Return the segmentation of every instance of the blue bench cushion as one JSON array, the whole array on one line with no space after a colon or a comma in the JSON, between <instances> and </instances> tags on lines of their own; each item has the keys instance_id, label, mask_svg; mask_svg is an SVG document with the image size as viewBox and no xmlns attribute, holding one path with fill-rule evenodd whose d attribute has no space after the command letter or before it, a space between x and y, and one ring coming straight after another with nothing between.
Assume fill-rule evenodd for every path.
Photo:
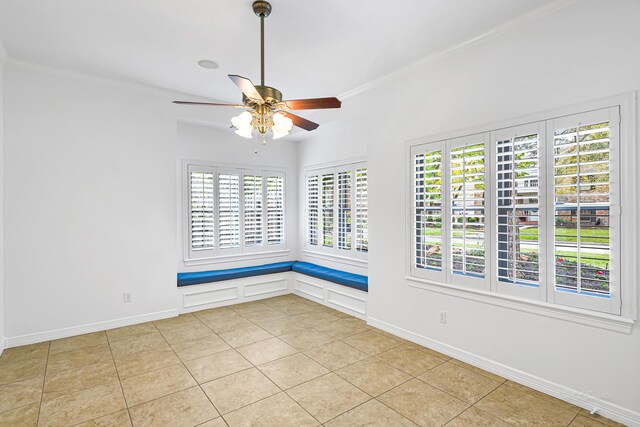
<instances>
[{"instance_id":1,"label":"blue bench cushion","mask_svg":"<svg viewBox=\"0 0 640 427\"><path fill-rule=\"evenodd\" d=\"M188 272L178 273L177 280L178 286L192 285L248 277L291 271L294 260L287 262L283 262L246 267L229 269L198 272Z\"/></svg>"},{"instance_id":2,"label":"blue bench cushion","mask_svg":"<svg viewBox=\"0 0 640 427\"><path fill-rule=\"evenodd\" d=\"M306 262L295 262L293 265L292 270L298 272L314 277L330 281L367 292L368 292L368 277L366 276L355 274L329 268Z\"/></svg>"}]
</instances>

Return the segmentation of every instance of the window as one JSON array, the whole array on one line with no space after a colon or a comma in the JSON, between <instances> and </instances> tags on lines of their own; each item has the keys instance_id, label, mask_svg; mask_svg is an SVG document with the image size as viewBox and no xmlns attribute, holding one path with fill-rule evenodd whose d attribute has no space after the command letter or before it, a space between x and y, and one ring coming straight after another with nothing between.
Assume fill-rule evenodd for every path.
<instances>
[{"instance_id":1,"label":"window","mask_svg":"<svg viewBox=\"0 0 640 427\"><path fill-rule=\"evenodd\" d=\"M619 205L620 107L612 107L458 138L413 145L411 149L412 262L411 275L435 283L490 292L621 315L621 269Z\"/></svg>"},{"instance_id":2,"label":"window","mask_svg":"<svg viewBox=\"0 0 640 427\"><path fill-rule=\"evenodd\" d=\"M312 251L352 258L364 259L368 251L367 173L366 165L359 163L325 169L308 171L306 175L306 249Z\"/></svg>"},{"instance_id":3,"label":"window","mask_svg":"<svg viewBox=\"0 0 640 427\"><path fill-rule=\"evenodd\" d=\"M188 203L187 250L185 260L206 259L225 256L286 249L285 229L285 173L277 171L263 171L196 165L187 165Z\"/></svg>"}]
</instances>

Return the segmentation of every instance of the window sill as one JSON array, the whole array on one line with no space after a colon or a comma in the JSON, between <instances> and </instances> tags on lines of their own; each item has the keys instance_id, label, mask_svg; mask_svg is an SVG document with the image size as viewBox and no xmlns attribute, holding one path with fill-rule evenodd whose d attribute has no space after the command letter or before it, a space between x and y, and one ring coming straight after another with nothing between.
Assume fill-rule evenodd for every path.
<instances>
[{"instance_id":1,"label":"window sill","mask_svg":"<svg viewBox=\"0 0 640 427\"><path fill-rule=\"evenodd\" d=\"M484 291L471 289L406 275L405 278L408 282L409 286L439 293L503 307L549 317L623 333L630 334L635 324L635 320L604 313L599 313L581 309L538 301L524 299L507 295L497 294Z\"/></svg>"},{"instance_id":2,"label":"window sill","mask_svg":"<svg viewBox=\"0 0 640 427\"><path fill-rule=\"evenodd\" d=\"M184 259L184 266L194 266L225 263L229 262L271 258L287 256L291 250L285 249L283 250L279 250L258 252L241 254L225 255L207 258L189 259Z\"/></svg>"},{"instance_id":3,"label":"window sill","mask_svg":"<svg viewBox=\"0 0 640 427\"><path fill-rule=\"evenodd\" d=\"M328 253L314 251L307 249L303 249L303 253L308 257L327 260L337 262L344 264L351 265L359 267L367 268L368 264L368 260L347 257Z\"/></svg>"}]
</instances>

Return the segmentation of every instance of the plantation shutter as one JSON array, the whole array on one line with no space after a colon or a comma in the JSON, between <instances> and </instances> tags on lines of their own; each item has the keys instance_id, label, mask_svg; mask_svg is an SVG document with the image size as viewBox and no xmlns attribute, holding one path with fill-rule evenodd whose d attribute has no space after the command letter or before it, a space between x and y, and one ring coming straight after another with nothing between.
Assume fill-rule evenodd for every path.
<instances>
[{"instance_id":1,"label":"plantation shutter","mask_svg":"<svg viewBox=\"0 0 640 427\"><path fill-rule=\"evenodd\" d=\"M310 245L318 245L318 232L319 202L318 183L319 185L318 175L307 176L307 243Z\"/></svg>"},{"instance_id":2,"label":"plantation shutter","mask_svg":"<svg viewBox=\"0 0 640 427\"><path fill-rule=\"evenodd\" d=\"M223 172L218 174L218 224L219 248L223 249L240 248L240 173Z\"/></svg>"},{"instance_id":3,"label":"plantation shutter","mask_svg":"<svg viewBox=\"0 0 640 427\"><path fill-rule=\"evenodd\" d=\"M214 247L215 224L214 219L214 173L206 169L192 168L189 171L189 212L190 218L189 229L190 249L192 256L197 257L197 253L201 253L207 251L212 251Z\"/></svg>"},{"instance_id":4,"label":"plantation shutter","mask_svg":"<svg viewBox=\"0 0 640 427\"><path fill-rule=\"evenodd\" d=\"M550 227L550 240L553 244L554 282L555 291L552 297L559 303L620 314L620 291L613 285L620 282L618 262L619 246L619 223L618 178L619 111L616 107L561 118L549 122L549 129L552 133L553 151L552 169L553 173L553 211L554 227Z\"/></svg>"},{"instance_id":5,"label":"plantation shutter","mask_svg":"<svg viewBox=\"0 0 640 427\"><path fill-rule=\"evenodd\" d=\"M337 176L338 180L338 219L337 232L338 238L337 245L338 249L349 250L351 249L352 229L352 171L350 170L338 172Z\"/></svg>"},{"instance_id":6,"label":"plantation shutter","mask_svg":"<svg viewBox=\"0 0 640 427\"><path fill-rule=\"evenodd\" d=\"M321 197L322 217L321 221L322 227L322 246L332 248L334 245L334 201L335 179L335 174L333 173L322 174L321 189Z\"/></svg>"},{"instance_id":7,"label":"plantation shutter","mask_svg":"<svg viewBox=\"0 0 640 427\"><path fill-rule=\"evenodd\" d=\"M284 192L284 176L278 175L274 176L267 176L266 182L267 188L267 245L280 245L285 243L285 215Z\"/></svg>"},{"instance_id":8,"label":"plantation shutter","mask_svg":"<svg viewBox=\"0 0 640 427\"><path fill-rule=\"evenodd\" d=\"M415 268L442 271L442 250L443 246L442 225L442 150L434 150L413 154L414 178L414 192L413 196L414 200L415 262Z\"/></svg>"},{"instance_id":9,"label":"plantation shutter","mask_svg":"<svg viewBox=\"0 0 640 427\"><path fill-rule=\"evenodd\" d=\"M449 240L450 272L453 276L451 281L459 284L480 285L477 279L484 279L486 271L485 237L486 227L485 184L486 177L485 172L486 157L485 142L486 134L453 140L449 153L449 181L450 221Z\"/></svg>"},{"instance_id":10,"label":"plantation shutter","mask_svg":"<svg viewBox=\"0 0 640 427\"><path fill-rule=\"evenodd\" d=\"M355 247L356 251L364 253L368 252L368 179L367 168L358 168L356 171L356 211L355 215L356 219L356 230Z\"/></svg>"},{"instance_id":11,"label":"plantation shutter","mask_svg":"<svg viewBox=\"0 0 640 427\"><path fill-rule=\"evenodd\" d=\"M497 239L497 273L498 281L537 287L540 282L540 170L540 135L535 124L528 129L524 128L507 130L498 133L496 143L496 209L497 225L496 229Z\"/></svg>"},{"instance_id":12,"label":"plantation shutter","mask_svg":"<svg viewBox=\"0 0 640 427\"><path fill-rule=\"evenodd\" d=\"M254 247L263 245L263 176L255 174L245 174L243 177L243 191L244 213L244 247Z\"/></svg>"}]
</instances>

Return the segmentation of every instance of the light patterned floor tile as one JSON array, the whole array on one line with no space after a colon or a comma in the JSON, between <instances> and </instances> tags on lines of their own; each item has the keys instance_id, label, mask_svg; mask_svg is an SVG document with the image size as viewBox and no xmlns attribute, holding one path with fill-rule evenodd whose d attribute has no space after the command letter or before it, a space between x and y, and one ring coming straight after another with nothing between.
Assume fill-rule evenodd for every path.
<instances>
[{"instance_id":1,"label":"light patterned floor tile","mask_svg":"<svg viewBox=\"0 0 640 427\"><path fill-rule=\"evenodd\" d=\"M202 388L219 411L223 414L236 410L242 407L278 393L281 391L274 383L256 368L251 368L213 381L202 384Z\"/></svg>"},{"instance_id":2,"label":"light patterned floor tile","mask_svg":"<svg viewBox=\"0 0 640 427\"><path fill-rule=\"evenodd\" d=\"M466 402L472 405L498 387L501 383L455 364L447 362L429 371L418 377L421 380Z\"/></svg>"},{"instance_id":3,"label":"light patterned floor tile","mask_svg":"<svg viewBox=\"0 0 640 427\"><path fill-rule=\"evenodd\" d=\"M172 345L172 347L176 354L184 361L190 360L216 353L222 351L230 349L230 347L226 342L216 335L184 342Z\"/></svg>"},{"instance_id":4,"label":"light patterned floor tile","mask_svg":"<svg viewBox=\"0 0 640 427\"><path fill-rule=\"evenodd\" d=\"M516 383L512 381L506 381L504 384L507 386L515 388L519 390L540 398L563 408L578 412L582 409L568 402L567 402L544 393L538 391L523 385Z\"/></svg>"},{"instance_id":5,"label":"light patterned floor tile","mask_svg":"<svg viewBox=\"0 0 640 427\"><path fill-rule=\"evenodd\" d=\"M379 360L388 364L412 376L417 376L433 368L446 362L446 360L432 355L412 347L403 345L374 356Z\"/></svg>"},{"instance_id":6,"label":"light patterned floor tile","mask_svg":"<svg viewBox=\"0 0 640 427\"><path fill-rule=\"evenodd\" d=\"M328 370L304 354L297 354L289 356L258 366L261 371L282 389L287 389L306 381L328 373Z\"/></svg>"},{"instance_id":7,"label":"light patterned floor tile","mask_svg":"<svg viewBox=\"0 0 640 427\"><path fill-rule=\"evenodd\" d=\"M214 332L218 334L228 331L231 331L246 327L253 326L252 322L248 320L238 313L232 311L223 317L208 317L202 318L202 322Z\"/></svg>"},{"instance_id":8,"label":"light patterned floor tile","mask_svg":"<svg viewBox=\"0 0 640 427\"><path fill-rule=\"evenodd\" d=\"M385 405L374 399L373 399L343 414L324 424L327 427L352 427L356 426L377 427L414 427L417 425Z\"/></svg>"},{"instance_id":9,"label":"light patterned floor tile","mask_svg":"<svg viewBox=\"0 0 640 427\"><path fill-rule=\"evenodd\" d=\"M191 427L213 419L219 416L216 410L204 393L199 387L194 387L133 407L129 409L133 423L136 427L140 426L145 427L161 426L184 427Z\"/></svg>"},{"instance_id":10,"label":"light patterned floor tile","mask_svg":"<svg viewBox=\"0 0 640 427\"><path fill-rule=\"evenodd\" d=\"M49 356L47 366L47 374L51 374L70 369L75 369L94 364L113 360L111 352L108 344L101 344L96 346L80 348L60 353L52 354Z\"/></svg>"},{"instance_id":11,"label":"light patterned floor tile","mask_svg":"<svg viewBox=\"0 0 640 427\"><path fill-rule=\"evenodd\" d=\"M368 395L349 383L332 373L328 374L304 383L292 388L286 393L305 409L319 421L323 423L365 402L371 398Z\"/></svg>"},{"instance_id":12,"label":"light patterned floor tile","mask_svg":"<svg viewBox=\"0 0 640 427\"><path fill-rule=\"evenodd\" d=\"M464 362L451 358L449 361L452 363L465 368L472 371L489 378L499 382L504 383L506 379L494 374ZM425 349L430 352L434 350Z\"/></svg>"},{"instance_id":13,"label":"light patterned floor tile","mask_svg":"<svg viewBox=\"0 0 640 427\"><path fill-rule=\"evenodd\" d=\"M36 358L34 359L5 361L0 361L0 385L8 384L16 381L20 381L44 375L45 369L46 359L40 358Z\"/></svg>"},{"instance_id":14,"label":"light patterned floor tile","mask_svg":"<svg viewBox=\"0 0 640 427\"><path fill-rule=\"evenodd\" d=\"M162 335L158 332L154 332L143 336L123 339L115 341L110 344L111 350L115 359L126 357L139 352L165 350L170 350L171 348Z\"/></svg>"},{"instance_id":15,"label":"light patterned floor tile","mask_svg":"<svg viewBox=\"0 0 640 427\"><path fill-rule=\"evenodd\" d=\"M335 341L311 349L304 352L307 355L328 369L333 371L339 369L367 358L370 356L340 341Z\"/></svg>"},{"instance_id":16,"label":"light patterned floor tile","mask_svg":"<svg viewBox=\"0 0 640 427\"><path fill-rule=\"evenodd\" d=\"M398 342L375 332L371 330L354 335L352 335L342 339L342 341L359 350L370 355L375 355L396 347L400 345Z\"/></svg>"},{"instance_id":17,"label":"light patterned floor tile","mask_svg":"<svg viewBox=\"0 0 640 427\"><path fill-rule=\"evenodd\" d=\"M417 379L414 379L385 393L377 399L383 403L420 426L437 426L444 425L465 410L469 405Z\"/></svg>"},{"instance_id":18,"label":"light patterned floor tile","mask_svg":"<svg viewBox=\"0 0 640 427\"><path fill-rule=\"evenodd\" d=\"M50 355L86 347L93 347L98 345L107 343L107 337L105 331L103 331L93 333L75 336L51 341L49 353Z\"/></svg>"},{"instance_id":19,"label":"light patterned floor tile","mask_svg":"<svg viewBox=\"0 0 640 427\"><path fill-rule=\"evenodd\" d=\"M221 417L215 419L199 425L196 427L228 427L228 424L224 421L225 420Z\"/></svg>"},{"instance_id":20,"label":"light patterned floor tile","mask_svg":"<svg viewBox=\"0 0 640 427\"><path fill-rule=\"evenodd\" d=\"M224 331L219 334L219 335L226 343L235 348L245 345L271 338L273 337L273 335L256 325L252 325L234 330Z\"/></svg>"},{"instance_id":21,"label":"light patterned floor tile","mask_svg":"<svg viewBox=\"0 0 640 427\"><path fill-rule=\"evenodd\" d=\"M214 333L209 328L199 321L197 319L197 323L188 326L173 328L168 328L164 330L160 330L166 341L171 345L196 339L201 339L214 336Z\"/></svg>"},{"instance_id":22,"label":"light patterned floor tile","mask_svg":"<svg viewBox=\"0 0 640 427\"><path fill-rule=\"evenodd\" d=\"M284 317L286 318L275 319L271 319L266 321L260 320L256 320L255 323L264 329L268 332L276 336L283 335L289 333L299 331L305 328L295 320L290 317Z\"/></svg>"},{"instance_id":23,"label":"light patterned floor tile","mask_svg":"<svg viewBox=\"0 0 640 427\"><path fill-rule=\"evenodd\" d=\"M340 376L372 396L377 396L397 386L410 380L412 377L397 369L387 364L372 358L348 366L335 372Z\"/></svg>"},{"instance_id":24,"label":"light patterned floor tile","mask_svg":"<svg viewBox=\"0 0 640 427\"><path fill-rule=\"evenodd\" d=\"M124 379L121 382L128 406L133 406L173 393L198 385L183 365L174 365L169 367Z\"/></svg>"},{"instance_id":25,"label":"light patterned floor tile","mask_svg":"<svg viewBox=\"0 0 640 427\"><path fill-rule=\"evenodd\" d=\"M237 350L248 360L255 365L263 364L298 352L297 350L277 338L272 338L266 340L240 347Z\"/></svg>"},{"instance_id":26,"label":"light patterned floor tile","mask_svg":"<svg viewBox=\"0 0 640 427\"><path fill-rule=\"evenodd\" d=\"M447 427L509 427L509 424L490 414L482 411L473 406L463 412L447 424Z\"/></svg>"},{"instance_id":27,"label":"light patterned floor tile","mask_svg":"<svg viewBox=\"0 0 640 427\"><path fill-rule=\"evenodd\" d=\"M119 381L113 360L107 361L84 366L80 368L66 370L54 373L47 373L44 384L43 400L48 400L56 398L62 395L101 385L112 383L116 383Z\"/></svg>"},{"instance_id":28,"label":"light patterned floor tile","mask_svg":"<svg viewBox=\"0 0 640 427\"><path fill-rule=\"evenodd\" d=\"M285 427L289 426L294 427L314 427L319 425L318 421L310 415L294 401L284 393L280 393L237 410L223 416L225 420L230 427Z\"/></svg>"},{"instance_id":29,"label":"light patterned floor tile","mask_svg":"<svg viewBox=\"0 0 640 427\"><path fill-rule=\"evenodd\" d=\"M538 426L546 426L567 425L574 419L578 412L562 408L547 401L511 387L502 385L477 403L476 407L481 410L489 413L511 424L519 426L533 425Z\"/></svg>"},{"instance_id":30,"label":"light patterned floor tile","mask_svg":"<svg viewBox=\"0 0 640 427\"><path fill-rule=\"evenodd\" d=\"M326 334L312 329L299 331L280 336L279 338L283 341L300 351L307 350L327 343L333 341L333 338Z\"/></svg>"},{"instance_id":31,"label":"light patterned floor tile","mask_svg":"<svg viewBox=\"0 0 640 427\"><path fill-rule=\"evenodd\" d=\"M32 427L36 425L39 413L39 404L33 404L0 413L0 427Z\"/></svg>"},{"instance_id":32,"label":"light patterned floor tile","mask_svg":"<svg viewBox=\"0 0 640 427\"><path fill-rule=\"evenodd\" d=\"M200 384L211 381L224 376L250 368L251 364L233 349L215 353L211 355L185 362L185 365L189 371Z\"/></svg>"},{"instance_id":33,"label":"light patterned floor tile","mask_svg":"<svg viewBox=\"0 0 640 427\"><path fill-rule=\"evenodd\" d=\"M100 417L96 419L79 424L78 427L131 427L132 425L129 415L129 412L126 410L122 410L117 412Z\"/></svg>"},{"instance_id":34,"label":"light patterned floor tile","mask_svg":"<svg viewBox=\"0 0 640 427\"><path fill-rule=\"evenodd\" d=\"M42 403L39 420L39 425L44 426L67 426L95 419L118 411L126 408L121 388L118 383L112 383L78 391Z\"/></svg>"},{"instance_id":35,"label":"light patterned floor tile","mask_svg":"<svg viewBox=\"0 0 640 427\"><path fill-rule=\"evenodd\" d=\"M44 377L40 376L0 386L0 412L4 412L23 406L35 403L39 403L41 398Z\"/></svg>"},{"instance_id":36,"label":"light patterned floor tile","mask_svg":"<svg viewBox=\"0 0 640 427\"><path fill-rule=\"evenodd\" d=\"M46 359L48 355L50 343L49 341L40 343L16 347L5 349L0 356L0 366L6 362L21 361L31 359Z\"/></svg>"},{"instance_id":37,"label":"light patterned floor tile","mask_svg":"<svg viewBox=\"0 0 640 427\"><path fill-rule=\"evenodd\" d=\"M156 350L140 352L116 359L116 364L120 378L122 379L148 372L176 364L179 364L181 361L171 349L166 350Z\"/></svg>"},{"instance_id":38,"label":"light patterned floor tile","mask_svg":"<svg viewBox=\"0 0 640 427\"><path fill-rule=\"evenodd\" d=\"M624 425L622 424L602 416L597 414L592 414L585 409L581 409L580 414L579 412L580 417L584 417L588 419L605 425L611 427L624 427Z\"/></svg>"},{"instance_id":39,"label":"light patterned floor tile","mask_svg":"<svg viewBox=\"0 0 640 427\"><path fill-rule=\"evenodd\" d=\"M121 339L134 338L153 333L158 332L158 331L153 322L148 322L124 327L107 330L106 333L109 341L115 341Z\"/></svg>"},{"instance_id":40,"label":"light patterned floor tile","mask_svg":"<svg viewBox=\"0 0 640 427\"><path fill-rule=\"evenodd\" d=\"M331 336L334 338L338 339L364 332L370 329L366 322L359 319L351 318L344 319L341 319L330 322L325 322L314 326L314 328Z\"/></svg>"}]
</instances>

